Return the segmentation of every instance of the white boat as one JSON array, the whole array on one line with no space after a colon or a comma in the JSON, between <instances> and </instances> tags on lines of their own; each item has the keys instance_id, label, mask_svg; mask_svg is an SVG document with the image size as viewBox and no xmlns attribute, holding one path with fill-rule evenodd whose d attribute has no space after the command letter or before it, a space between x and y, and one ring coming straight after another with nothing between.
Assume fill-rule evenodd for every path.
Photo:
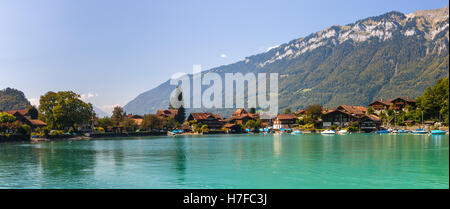
<instances>
[{"instance_id":1,"label":"white boat","mask_svg":"<svg viewBox=\"0 0 450 209\"><path fill-rule=\"evenodd\" d=\"M302 134L302 132L298 130L293 131L291 134L294 135Z\"/></svg>"},{"instance_id":2,"label":"white boat","mask_svg":"<svg viewBox=\"0 0 450 209\"><path fill-rule=\"evenodd\" d=\"M428 131L426 131L423 129L415 129L417 130L413 131L413 134L428 134Z\"/></svg>"},{"instance_id":3,"label":"white boat","mask_svg":"<svg viewBox=\"0 0 450 209\"><path fill-rule=\"evenodd\" d=\"M350 133L346 130L340 130L336 133L343 135L343 134L347 134Z\"/></svg>"},{"instance_id":4,"label":"white boat","mask_svg":"<svg viewBox=\"0 0 450 209\"><path fill-rule=\"evenodd\" d=\"M324 130L326 131L322 131L321 134L327 135L336 134L336 132L332 130Z\"/></svg>"}]
</instances>

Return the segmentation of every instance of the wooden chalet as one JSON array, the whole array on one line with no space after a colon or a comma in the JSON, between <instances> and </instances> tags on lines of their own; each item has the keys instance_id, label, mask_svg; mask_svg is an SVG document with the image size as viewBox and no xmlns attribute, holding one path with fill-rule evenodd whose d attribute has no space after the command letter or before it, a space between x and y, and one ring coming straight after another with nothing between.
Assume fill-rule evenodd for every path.
<instances>
[{"instance_id":1,"label":"wooden chalet","mask_svg":"<svg viewBox=\"0 0 450 209\"><path fill-rule=\"evenodd\" d=\"M250 120L254 120L259 119L259 115L257 114L248 113L245 109L242 108L235 111L229 119L227 119L227 122L235 124L240 124L244 125L245 124Z\"/></svg>"},{"instance_id":2,"label":"wooden chalet","mask_svg":"<svg viewBox=\"0 0 450 209\"><path fill-rule=\"evenodd\" d=\"M279 130L283 128L289 128L296 124L297 116L294 114L278 114L274 122L273 123L273 129Z\"/></svg>"},{"instance_id":3,"label":"wooden chalet","mask_svg":"<svg viewBox=\"0 0 450 209\"><path fill-rule=\"evenodd\" d=\"M139 126L142 124L144 117L140 115L135 115L131 114L126 116L129 117L127 118L133 119L135 123Z\"/></svg>"},{"instance_id":4,"label":"wooden chalet","mask_svg":"<svg viewBox=\"0 0 450 209\"><path fill-rule=\"evenodd\" d=\"M7 113L16 117L16 121L19 121L20 123L29 125L31 128L33 130L37 128L44 127L48 125L44 122L38 119L32 119L29 113L28 114L29 109L21 109L23 110L18 110L4 111Z\"/></svg>"},{"instance_id":5,"label":"wooden chalet","mask_svg":"<svg viewBox=\"0 0 450 209\"><path fill-rule=\"evenodd\" d=\"M197 122L208 126L208 129L213 130L217 130L222 128L224 124L224 121L222 117L218 115L216 115L212 113L192 113L187 117L187 121L197 121Z\"/></svg>"},{"instance_id":6,"label":"wooden chalet","mask_svg":"<svg viewBox=\"0 0 450 209\"><path fill-rule=\"evenodd\" d=\"M377 116L372 114L370 115L365 115L359 118L359 127L361 131L368 132L372 132L380 130L381 123L381 119Z\"/></svg>"},{"instance_id":7,"label":"wooden chalet","mask_svg":"<svg viewBox=\"0 0 450 209\"><path fill-rule=\"evenodd\" d=\"M165 110L157 110L157 111L156 115L161 117L168 118L168 117L175 118L178 113L178 109L169 109Z\"/></svg>"},{"instance_id":8,"label":"wooden chalet","mask_svg":"<svg viewBox=\"0 0 450 209\"><path fill-rule=\"evenodd\" d=\"M414 99L406 98L402 97L398 97L398 98L393 99L389 101L393 105L392 109L395 110L405 110L406 106L416 107L416 100Z\"/></svg>"},{"instance_id":9,"label":"wooden chalet","mask_svg":"<svg viewBox=\"0 0 450 209\"><path fill-rule=\"evenodd\" d=\"M358 121L360 117L364 116L366 114L367 108L360 106L341 105L326 112L322 115L322 125L325 129L333 125L344 127L348 126L351 122L353 122Z\"/></svg>"},{"instance_id":10,"label":"wooden chalet","mask_svg":"<svg viewBox=\"0 0 450 209\"><path fill-rule=\"evenodd\" d=\"M389 101L377 100L376 100L371 103L367 105L373 108L372 109L376 112L378 112L388 110L391 104Z\"/></svg>"}]
</instances>

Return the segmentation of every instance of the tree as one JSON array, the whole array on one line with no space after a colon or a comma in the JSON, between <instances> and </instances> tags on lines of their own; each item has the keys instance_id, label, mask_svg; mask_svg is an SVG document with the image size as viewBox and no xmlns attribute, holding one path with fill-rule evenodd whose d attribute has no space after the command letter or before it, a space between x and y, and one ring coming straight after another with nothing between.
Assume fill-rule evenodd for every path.
<instances>
[{"instance_id":1,"label":"tree","mask_svg":"<svg viewBox=\"0 0 450 209\"><path fill-rule=\"evenodd\" d=\"M124 127L126 129L124 130L130 131L134 131L138 126L132 118L126 117L120 122L120 126Z\"/></svg>"},{"instance_id":2,"label":"tree","mask_svg":"<svg viewBox=\"0 0 450 209\"><path fill-rule=\"evenodd\" d=\"M97 120L97 127L101 127L105 130L107 130L111 127L114 126L114 123L110 117L106 117L98 119Z\"/></svg>"},{"instance_id":3,"label":"tree","mask_svg":"<svg viewBox=\"0 0 450 209\"><path fill-rule=\"evenodd\" d=\"M18 90L10 88L5 88L7 89L0 90L0 111L16 110L20 109L24 109L29 106L30 106L30 102L25 97L24 93Z\"/></svg>"},{"instance_id":4,"label":"tree","mask_svg":"<svg viewBox=\"0 0 450 209\"><path fill-rule=\"evenodd\" d=\"M124 119L126 115L126 114L123 109L123 108L119 106L115 106L117 107L114 107L114 109L112 113L112 117L111 118L115 125L117 125L121 123Z\"/></svg>"},{"instance_id":5,"label":"tree","mask_svg":"<svg viewBox=\"0 0 450 209\"><path fill-rule=\"evenodd\" d=\"M140 128L146 130L150 131L153 129L162 129L163 127L163 125L162 118L159 117L155 115L144 115L144 119L143 120Z\"/></svg>"},{"instance_id":6,"label":"tree","mask_svg":"<svg viewBox=\"0 0 450 209\"><path fill-rule=\"evenodd\" d=\"M305 111L306 115L310 116L313 120L316 120L321 117L322 113L322 109L323 109L321 105L317 104L313 104L313 105L308 106L306 110Z\"/></svg>"},{"instance_id":7,"label":"tree","mask_svg":"<svg viewBox=\"0 0 450 209\"><path fill-rule=\"evenodd\" d=\"M5 112L0 112L0 123L12 123L16 120L15 116L12 115Z\"/></svg>"},{"instance_id":8,"label":"tree","mask_svg":"<svg viewBox=\"0 0 450 209\"><path fill-rule=\"evenodd\" d=\"M374 111L372 107L368 107L370 108L367 108L367 110L366 114L370 115L375 113L374 112Z\"/></svg>"},{"instance_id":9,"label":"tree","mask_svg":"<svg viewBox=\"0 0 450 209\"><path fill-rule=\"evenodd\" d=\"M174 119L179 123L181 124L184 123L184 122L186 118L185 108L181 105L178 109L178 113L176 114Z\"/></svg>"},{"instance_id":10,"label":"tree","mask_svg":"<svg viewBox=\"0 0 450 209\"><path fill-rule=\"evenodd\" d=\"M45 121L50 128L55 129L64 129L75 128L79 125L89 122L94 115L93 107L90 103L86 103L81 100L79 95L71 91L62 91L57 93L53 92L49 92L40 98L40 103L39 110L41 114L40 118Z\"/></svg>"},{"instance_id":11,"label":"tree","mask_svg":"<svg viewBox=\"0 0 450 209\"><path fill-rule=\"evenodd\" d=\"M250 107L249 113L254 114L256 113L256 108L252 107L251 109Z\"/></svg>"},{"instance_id":12,"label":"tree","mask_svg":"<svg viewBox=\"0 0 450 209\"><path fill-rule=\"evenodd\" d=\"M28 111L29 116L30 114L31 119L38 119L39 113L36 107L34 106L30 106L29 110Z\"/></svg>"},{"instance_id":13,"label":"tree","mask_svg":"<svg viewBox=\"0 0 450 209\"><path fill-rule=\"evenodd\" d=\"M256 119L258 120L251 120L247 121L246 125L245 123L245 128L252 130L257 130L262 127L261 123L262 123L260 119Z\"/></svg>"},{"instance_id":14,"label":"tree","mask_svg":"<svg viewBox=\"0 0 450 209\"><path fill-rule=\"evenodd\" d=\"M289 108L287 108L284 110L284 114L290 114L291 113L291 109Z\"/></svg>"},{"instance_id":15,"label":"tree","mask_svg":"<svg viewBox=\"0 0 450 209\"><path fill-rule=\"evenodd\" d=\"M422 95L416 99L417 105L423 112L425 120L430 119L440 120L443 119L447 124L449 121L449 77L439 79L433 87L428 87Z\"/></svg>"}]
</instances>

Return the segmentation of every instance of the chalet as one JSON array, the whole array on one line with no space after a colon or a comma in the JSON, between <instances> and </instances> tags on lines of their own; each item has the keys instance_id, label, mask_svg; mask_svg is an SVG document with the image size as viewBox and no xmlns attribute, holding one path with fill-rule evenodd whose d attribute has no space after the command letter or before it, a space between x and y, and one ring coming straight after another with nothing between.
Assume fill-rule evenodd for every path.
<instances>
[{"instance_id":1,"label":"chalet","mask_svg":"<svg viewBox=\"0 0 450 209\"><path fill-rule=\"evenodd\" d=\"M297 115L301 115L306 114L306 111L304 110L299 110L294 113Z\"/></svg>"},{"instance_id":2,"label":"chalet","mask_svg":"<svg viewBox=\"0 0 450 209\"><path fill-rule=\"evenodd\" d=\"M181 124L179 128L179 129L184 131L185 133L192 132L192 128L189 126L185 124Z\"/></svg>"},{"instance_id":3,"label":"chalet","mask_svg":"<svg viewBox=\"0 0 450 209\"><path fill-rule=\"evenodd\" d=\"M18 110L4 111L7 113L16 117L16 121L19 121L20 123L29 125L31 128L33 130L40 127L44 127L48 125L44 122L38 119L32 119L29 113L29 109L21 109L23 110Z\"/></svg>"},{"instance_id":4,"label":"chalet","mask_svg":"<svg viewBox=\"0 0 450 209\"><path fill-rule=\"evenodd\" d=\"M175 118L178 113L178 110L176 109L169 109L167 110L157 110L157 111L156 115L161 117L168 118L168 117Z\"/></svg>"},{"instance_id":5,"label":"chalet","mask_svg":"<svg viewBox=\"0 0 450 209\"><path fill-rule=\"evenodd\" d=\"M236 124L245 124L250 120L254 120L259 119L259 115L257 114L248 113L246 110L242 108L235 111L229 119L227 119L227 123L228 122Z\"/></svg>"},{"instance_id":6,"label":"chalet","mask_svg":"<svg viewBox=\"0 0 450 209\"><path fill-rule=\"evenodd\" d=\"M216 115L212 113L192 113L187 117L187 121L197 121L197 122L208 126L208 129L213 130L217 130L222 128L224 124L224 121L222 117L218 115Z\"/></svg>"},{"instance_id":7,"label":"chalet","mask_svg":"<svg viewBox=\"0 0 450 209\"><path fill-rule=\"evenodd\" d=\"M405 110L406 106L416 107L416 100L408 98L401 97L390 100L389 102L392 103L392 109L397 111L400 110Z\"/></svg>"},{"instance_id":8,"label":"chalet","mask_svg":"<svg viewBox=\"0 0 450 209\"><path fill-rule=\"evenodd\" d=\"M289 128L293 126L296 122L297 118L297 116L293 114L278 114L274 122L273 123L273 129L279 130L283 128Z\"/></svg>"},{"instance_id":9,"label":"chalet","mask_svg":"<svg viewBox=\"0 0 450 209\"><path fill-rule=\"evenodd\" d=\"M227 132L228 133L241 133L242 131L242 127L240 125L236 124L226 124L225 123L224 128Z\"/></svg>"},{"instance_id":10,"label":"chalet","mask_svg":"<svg viewBox=\"0 0 450 209\"><path fill-rule=\"evenodd\" d=\"M333 109L329 110L322 115L322 124L324 128L327 128L333 125L344 127L348 126L351 122L353 122L357 121L363 116L365 116L367 109L367 108L360 106L341 105Z\"/></svg>"},{"instance_id":11,"label":"chalet","mask_svg":"<svg viewBox=\"0 0 450 209\"><path fill-rule=\"evenodd\" d=\"M371 107L372 107L373 110L378 113L382 111L388 110L391 104L389 101L377 100L376 100L371 103L367 105Z\"/></svg>"},{"instance_id":12,"label":"chalet","mask_svg":"<svg viewBox=\"0 0 450 209\"><path fill-rule=\"evenodd\" d=\"M370 115L365 115L359 118L359 127L361 131L368 132L372 132L380 130L381 123L381 119L377 116L372 114Z\"/></svg>"},{"instance_id":13,"label":"chalet","mask_svg":"<svg viewBox=\"0 0 450 209\"><path fill-rule=\"evenodd\" d=\"M135 115L131 114L126 116L129 117L127 118L133 119L135 123L139 126L142 124L144 117L140 115Z\"/></svg>"}]
</instances>

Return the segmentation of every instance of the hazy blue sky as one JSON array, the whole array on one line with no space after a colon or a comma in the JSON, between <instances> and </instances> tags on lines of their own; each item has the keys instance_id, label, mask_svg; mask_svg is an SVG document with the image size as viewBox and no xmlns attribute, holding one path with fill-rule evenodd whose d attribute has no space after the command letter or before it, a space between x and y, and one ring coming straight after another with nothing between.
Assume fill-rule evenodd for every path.
<instances>
[{"instance_id":1,"label":"hazy blue sky","mask_svg":"<svg viewBox=\"0 0 450 209\"><path fill-rule=\"evenodd\" d=\"M192 72L192 64L200 64L206 69L242 60L247 56L263 52L269 47L295 39L323 29L332 25L344 25L366 17L379 15L393 10L408 13L418 10L441 8L449 4L443 0L384 0L356 1L314 0L308 1L268 0L176 0L153 1L135 0L131 1L97 0L0 0L0 88L13 87L23 91L29 99L34 101L48 91L72 90L83 95L96 106L106 110L113 105L124 105L139 94L156 86L177 72Z\"/></svg>"}]
</instances>

